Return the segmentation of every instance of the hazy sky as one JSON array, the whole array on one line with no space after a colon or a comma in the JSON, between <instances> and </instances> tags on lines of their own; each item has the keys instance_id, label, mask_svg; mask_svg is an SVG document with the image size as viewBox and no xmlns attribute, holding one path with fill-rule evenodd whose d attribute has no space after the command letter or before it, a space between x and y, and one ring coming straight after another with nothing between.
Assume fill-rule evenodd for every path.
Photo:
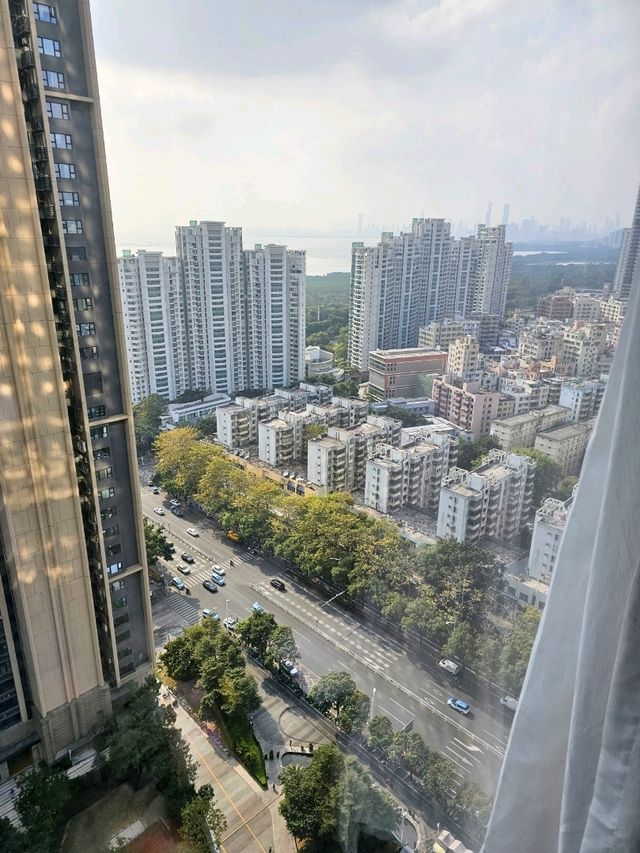
<instances>
[{"instance_id":1,"label":"hazy sky","mask_svg":"<svg viewBox=\"0 0 640 853\"><path fill-rule=\"evenodd\" d=\"M115 223L119 246L171 245L174 225L198 218L220 219L246 227L354 228L358 214L381 225L404 222L421 213L469 222L481 221L490 199L499 222L504 201L512 202L512 221L533 214L543 221L556 221L563 216L600 222L617 214L628 224L640 175L640 2L631 0L322 0L91 0Z\"/></svg>"}]
</instances>

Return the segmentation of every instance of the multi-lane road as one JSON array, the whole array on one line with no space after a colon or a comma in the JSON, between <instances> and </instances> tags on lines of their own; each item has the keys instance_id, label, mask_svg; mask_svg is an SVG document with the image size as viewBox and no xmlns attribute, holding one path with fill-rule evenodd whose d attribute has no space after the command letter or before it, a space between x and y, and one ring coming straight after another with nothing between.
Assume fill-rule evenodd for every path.
<instances>
[{"instance_id":1,"label":"multi-lane road","mask_svg":"<svg viewBox=\"0 0 640 853\"><path fill-rule=\"evenodd\" d=\"M284 576L286 592L279 591L270 586L269 579L279 576L277 566L232 543L201 514L187 510L182 518L170 514L166 493L154 495L146 485L149 469L141 473L142 511L154 522L163 526L176 548L174 559L166 564L167 569L186 583L189 594L172 589L154 605L154 617L159 641L200 619L203 607L216 610L223 620L226 615L248 616L255 601L273 613L278 623L292 627L298 650L302 678L308 685L328 671L345 669L372 699L373 713L387 715L397 730L411 723L429 747L442 753L453 762L460 782L471 779L493 794L509 730L509 722L506 716L475 706L473 699L443 671L407 651L396 639L373 627L363 625L339 607L339 601L328 603L312 591ZM226 569L226 584L213 594L203 588L202 582L210 577L211 567L215 562ZM447 707L447 698L453 694L472 705L472 714L466 718ZM194 557L190 575L183 576L175 568L183 551ZM186 532L189 527L197 528L199 536L193 537ZM162 507L166 515L160 516L153 512L154 507Z\"/></svg>"}]
</instances>

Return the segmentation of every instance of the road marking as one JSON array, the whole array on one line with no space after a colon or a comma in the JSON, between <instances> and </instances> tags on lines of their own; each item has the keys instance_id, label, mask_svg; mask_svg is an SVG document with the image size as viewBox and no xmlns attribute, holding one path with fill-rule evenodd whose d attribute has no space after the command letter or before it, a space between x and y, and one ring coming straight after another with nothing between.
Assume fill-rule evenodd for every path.
<instances>
[{"instance_id":1,"label":"road marking","mask_svg":"<svg viewBox=\"0 0 640 853\"><path fill-rule=\"evenodd\" d=\"M336 661L341 667L352 675L353 675L353 673L349 666L342 661L336 658Z\"/></svg>"},{"instance_id":2,"label":"road marking","mask_svg":"<svg viewBox=\"0 0 640 853\"><path fill-rule=\"evenodd\" d=\"M503 738L483 728L483 732L491 737L495 740L499 742L502 746L506 746L508 740L507 736Z\"/></svg>"},{"instance_id":3,"label":"road marking","mask_svg":"<svg viewBox=\"0 0 640 853\"><path fill-rule=\"evenodd\" d=\"M381 710L386 714L394 719L398 722L403 726L405 725L405 721L399 718L379 703L377 703L377 707Z\"/></svg>"},{"instance_id":4,"label":"road marking","mask_svg":"<svg viewBox=\"0 0 640 853\"><path fill-rule=\"evenodd\" d=\"M450 745L446 748L459 758L463 763L469 767L473 767L472 761L467 757L463 755L458 751L457 751Z\"/></svg>"},{"instance_id":5,"label":"road marking","mask_svg":"<svg viewBox=\"0 0 640 853\"><path fill-rule=\"evenodd\" d=\"M460 746L459 747L463 749L468 749L468 745L456 738L453 738L451 743L455 743L456 747ZM468 756L474 761L475 761L479 764L483 763L481 759L474 755Z\"/></svg>"},{"instance_id":6,"label":"road marking","mask_svg":"<svg viewBox=\"0 0 640 853\"><path fill-rule=\"evenodd\" d=\"M468 775L469 771L454 758L448 755L447 758L452 762L462 769L463 773L458 773L461 777L464 775ZM450 751L448 746L444 748L443 753Z\"/></svg>"},{"instance_id":7,"label":"road marking","mask_svg":"<svg viewBox=\"0 0 640 853\"><path fill-rule=\"evenodd\" d=\"M454 737L452 740L471 752L478 752L482 753L482 750L477 746L472 744L468 744L462 741L458 738Z\"/></svg>"},{"instance_id":8,"label":"road marking","mask_svg":"<svg viewBox=\"0 0 640 853\"><path fill-rule=\"evenodd\" d=\"M391 697L388 697L390 702L394 702L394 704L398 705L398 707L407 712L410 716L414 716L411 711Z\"/></svg>"}]
</instances>

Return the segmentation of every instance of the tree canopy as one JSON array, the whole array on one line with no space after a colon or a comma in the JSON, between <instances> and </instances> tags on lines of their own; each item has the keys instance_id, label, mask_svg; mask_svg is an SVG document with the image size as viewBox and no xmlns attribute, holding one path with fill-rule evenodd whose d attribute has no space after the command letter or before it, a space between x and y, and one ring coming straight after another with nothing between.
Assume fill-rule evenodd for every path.
<instances>
[{"instance_id":1,"label":"tree canopy","mask_svg":"<svg viewBox=\"0 0 640 853\"><path fill-rule=\"evenodd\" d=\"M133 407L134 423L136 442L141 449L148 450L160 432L161 418L167 410L167 401L159 395L155 394L145 398Z\"/></svg>"},{"instance_id":2,"label":"tree canopy","mask_svg":"<svg viewBox=\"0 0 640 853\"><path fill-rule=\"evenodd\" d=\"M503 683L515 696L519 696L529 660L533 643L541 620L541 612L538 608L529 606L517 616L512 632L503 643L500 659L501 667L501 678Z\"/></svg>"},{"instance_id":3,"label":"tree canopy","mask_svg":"<svg viewBox=\"0 0 640 853\"><path fill-rule=\"evenodd\" d=\"M490 435L485 435L473 440L460 440L458 448L457 467L469 470L476 465L480 458L490 450L495 448L499 448L499 443L495 437Z\"/></svg>"},{"instance_id":4,"label":"tree canopy","mask_svg":"<svg viewBox=\"0 0 640 853\"><path fill-rule=\"evenodd\" d=\"M169 549L168 541L162 528L152 523L146 516L143 520L144 527L145 545L148 566L154 565L160 557L168 558L171 553Z\"/></svg>"}]
</instances>

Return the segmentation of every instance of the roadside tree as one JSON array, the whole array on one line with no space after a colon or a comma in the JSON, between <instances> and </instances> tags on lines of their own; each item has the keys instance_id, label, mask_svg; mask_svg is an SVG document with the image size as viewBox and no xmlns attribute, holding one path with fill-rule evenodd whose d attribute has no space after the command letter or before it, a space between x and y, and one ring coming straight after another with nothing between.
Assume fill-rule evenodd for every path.
<instances>
[{"instance_id":1,"label":"roadside tree","mask_svg":"<svg viewBox=\"0 0 640 853\"><path fill-rule=\"evenodd\" d=\"M343 671L332 671L322 676L313 686L309 692L308 697L311 702L322 711L326 712L332 707L338 716L345 700L353 695L356 690L356 683L348 673Z\"/></svg>"},{"instance_id":2,"label":"roadside tree","mask_svg":"<svg viewBox=\"0 0 640 853\"><path fill-rule=\"evenodd\" d=\"M371 748L384 754L388 753L393 742L393 728L390 719L383 715L375 715L368 721L368 738Z\"/></svg>"}]
</instances>

